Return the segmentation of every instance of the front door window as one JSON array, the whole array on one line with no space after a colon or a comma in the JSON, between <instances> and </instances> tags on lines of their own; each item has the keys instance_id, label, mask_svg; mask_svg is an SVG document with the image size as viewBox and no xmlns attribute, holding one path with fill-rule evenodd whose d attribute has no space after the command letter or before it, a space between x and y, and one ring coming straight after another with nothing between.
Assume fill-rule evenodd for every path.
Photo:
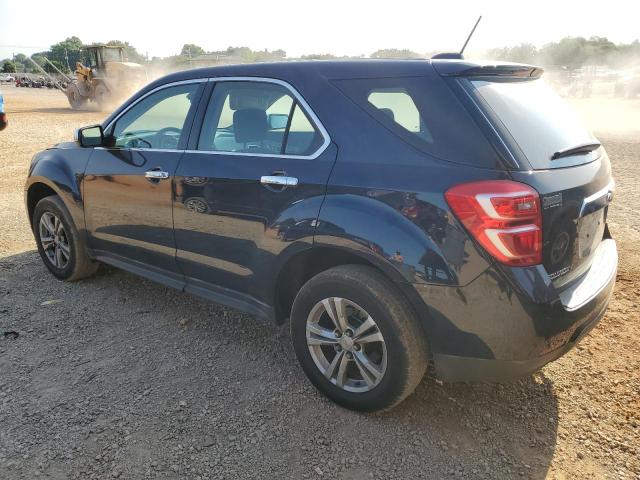
<instances>
[{"instance_id":1,"label":"front door window","mask_svg":"<svg viewBox=\"0 0 640 480\"><path fill-rule=\"evenodd\" d=\"M113 145L120 148L153 149L167 150L178 149L185 129L185 123L193 102L197 96L196 92L199 84L191 83L166 88L147 96L120 117L116 122L111 134Z\"/></svg>"}]
</instances>

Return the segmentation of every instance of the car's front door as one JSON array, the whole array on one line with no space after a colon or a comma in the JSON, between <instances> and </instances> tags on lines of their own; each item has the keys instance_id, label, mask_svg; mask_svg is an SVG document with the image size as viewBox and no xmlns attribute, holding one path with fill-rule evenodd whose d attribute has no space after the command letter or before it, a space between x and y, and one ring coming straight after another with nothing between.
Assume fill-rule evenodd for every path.
<instances>
[{"instance_id":1,"label":"car's front door","mask_svg":"<svg viewBox=\"0 0 640 480\"><path fill-rule=\"evenodd\" d=\"M184 151L195 110L206 80L197 80L162 87L141 98L106 128L105 141L110 147L98 147L92 154L85 172L83 187L85 217L89 245L99 259L176 286L182 286L184 278L176 263L172 211L172 180Z\"/></svg>"},{"instance_id":2,"label":"car's front door","mask_svg":"<svg viewBox=\"0 0 640 480\"><path fill-rule=\"evenodd\" d=\"M268 281L279 268L280 255L286 248L301 249L311 247L316 220L336 153L327 133L298 92L284 82L262 79L230 79L216 82L203 118L199 138L190 140L191 144L176 172L176 195L174 205L174 220L178 263L187 278L187 290L215 298L223 295L226 302L258 314L268 314L269 293L273 291L273 283Z\"/></svg>"}]
</instances>

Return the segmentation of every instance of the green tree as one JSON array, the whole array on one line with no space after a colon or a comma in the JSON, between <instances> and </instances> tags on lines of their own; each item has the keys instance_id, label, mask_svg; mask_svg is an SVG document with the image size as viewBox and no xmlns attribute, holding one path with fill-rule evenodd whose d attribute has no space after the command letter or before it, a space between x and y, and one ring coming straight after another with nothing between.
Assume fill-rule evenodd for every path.
<instances>
[{"instance_id":1,"label":"green tree","mask_svg":"<svg viewBox=\"0 0 640 480\"><path fill-rule=\"evenodd\" d=\"M146 62L145 57L141 54L131 45L127 42L116 40L112 40L106 43L106 45L111 46L119 46L124 48L124 55L126 60L130 62L138 63L142 63Z\"/></svg>"},{"instance_id":2,"label":"green tree","mask_svg":"<svg viewBox=\"0 0 640 480\"><path fill-rule=\"evenodd\" d=\"M16 71L16 67L13 61L7 59L3 61L2 68L2 72L5 73L15 73Z\"/></svg>"},{"instance_id":3,"label":"green tree","mask_svg":"<svg viewBox=\"0 0 640 480\"><path fill-rule=\"evenodd\" d=\"M301 59L310 60L329 60L338 58L335 55L327 53L317 53L319 54L314 54L302 55Z\"/></svg>"},{"instance_id":4,"label":"green tree","mask_svg":"<svg viewBox=\"0 0 640 480\"><path fill-rule=\"evenodd\" d=\"M205 54L206 52L203 48L197 45L193 44L184 44L181 50L181 51L180 55L186 57L194 57L196 56Z\"/></svg>"},{"instance_id":5,"label":"green tree","mask_svg":"<svg viewBox=\"0 0 640 480\"><path fill-rule=\"evenodd\" d=\"M592 36L588 39L586 43L587 56L590 64L609 64L612 57L616 54L618 49L616 45L605 37Z\"/></svg>"},{"instance_id":6,"label":"green tree","mask_svg":"<svg viewBox=\"0 0 640 480\"><path fill-rule=\"evenodd\" d=\"M84 59L84 44L78 37L72 36L51 46L49 52L41 52L41 55L45 56L50 60L58 65L62 66L61 70L68 72L75 70L76 62L83 61Z\"/></svg>"},{"instance_id":7,"label":"green tree","mask_svg":"<svg viewBox=\"0 0 640 480\"><path fill-rule=\"evenodd\" d=\"M41 67L47 71L47 67L49 67L43 57L43 54L49 52L44 52L31 55L31 59ZM25 70L29 72L41 74L41 70L36 67L33 63L28 61L29 69Z\"/></svg>"},{"instance_id":8,"label":"green tree","mask_svg":"<svg viewBox=\"0 0 640 480\"><path fill-rule=\"evenodd\" d=\"M544 46L540 52L543 63L549 65L565 66L572 70L583 66L588 58L588 54L586 46L587 42L585 38L581 37L565 37L558 42L550 43Z\"/></svg>"},{"instance_id":9,"label":"green tree","mask_svg":"<svg viewBox=\"0 0 640 480\"><path fill-rule=\"evenodd\" d=\"M419 54L408 49L398 49L392 48L390 49L383 49L375 51L371 54L371 58L376 58L383 59L387 58L400 59L410 59L423 58L423 56Z\"/></svg>"},{"instance_id":10,"label":"green tree","mask_svg":"<svg viewBox=\"0 0 640 480\"><path fill-rule=\"evenodd\" d=\"M538 49L532 44L523 43L517 46L492 49L488 53L488 57L492 59L509 61L523 63L533 64L537 63L538 57Z\"/></svg>"}]
</instances>

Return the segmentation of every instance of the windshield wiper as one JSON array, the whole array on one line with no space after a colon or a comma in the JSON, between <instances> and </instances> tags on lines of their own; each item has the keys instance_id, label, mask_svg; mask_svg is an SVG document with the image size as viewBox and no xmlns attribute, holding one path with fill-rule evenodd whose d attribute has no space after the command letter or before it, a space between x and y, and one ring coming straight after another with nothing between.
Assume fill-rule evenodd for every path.
<instances>
[{"instance_id":1,"label":"windshield wiper","mask_svg":"<svg viewBox=\"0 0 640 480\"><path fill-rule=\"evenodd\" d=\"M573 155L578 154L585 154L597 149L601 146L600 142L595 141L593 142L585 143L567 148L557 151L551 156L551 160L554 160Z\"/></svg>"}]
</instances>

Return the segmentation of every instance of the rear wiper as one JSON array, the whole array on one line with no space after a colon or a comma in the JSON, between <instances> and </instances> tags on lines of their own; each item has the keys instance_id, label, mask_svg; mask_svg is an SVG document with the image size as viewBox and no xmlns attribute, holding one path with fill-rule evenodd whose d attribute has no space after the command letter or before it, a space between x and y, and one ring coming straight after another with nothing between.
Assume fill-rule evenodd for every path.
<instances>
[{"instance_id":1,"label":"rear wiper","mask_svg":"<svg viewBox=\"0 0 640 480\"><path fill-rule=\"evenodd\" d=\"M554 160L576 154L583 154L588 153L600 147L602 143L595 141L574 146L557 151L551 156L551 160Z\"/></svg>"}]
</instances>

